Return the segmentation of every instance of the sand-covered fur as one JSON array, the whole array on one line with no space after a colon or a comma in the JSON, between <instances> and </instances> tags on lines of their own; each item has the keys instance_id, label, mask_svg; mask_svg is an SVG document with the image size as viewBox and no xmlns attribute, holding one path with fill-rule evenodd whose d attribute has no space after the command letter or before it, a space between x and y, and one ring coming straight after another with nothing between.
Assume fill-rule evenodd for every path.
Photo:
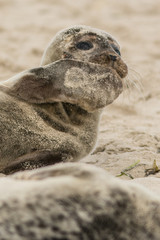
<instances>
[{"instance_id":1,"label":"sand-covered fur","mask_svg":"<svg viewBox=\"0 0 160 240\"><path fill-rule=\"evenodd\" d=\"M120 49L118 44L110 35L103 31L85 26L76 26L65 30L57 34L45 52L42 59L42 67L34 68L21 73L6 81L1 82L0 87L0 134L1 138L0 145L0 171L7 174L20 170L31 169L52 164L63 161L75 161L85 156L91 152L95 145L97 138L99 120L102 108L113 102L123 90L123 85L122 80L127 74L127 67L120 55Z\"/></svg>"}]
</instances>

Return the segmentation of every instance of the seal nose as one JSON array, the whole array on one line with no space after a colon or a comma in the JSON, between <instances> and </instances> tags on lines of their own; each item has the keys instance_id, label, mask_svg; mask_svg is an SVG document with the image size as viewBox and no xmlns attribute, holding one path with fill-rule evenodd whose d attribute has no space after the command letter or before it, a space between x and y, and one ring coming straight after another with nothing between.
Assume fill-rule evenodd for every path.
<instances>
[{"instance_id":1,"label":"seal nose","mask_svg":"<svg viewBox=\"0 0 160 240\"><path fill-rule=\"evenodd\" d=\"M117 60L117 56L113 55L109 55L110 59L110 60L115 61Z\"/></svg>"}]
</instances>

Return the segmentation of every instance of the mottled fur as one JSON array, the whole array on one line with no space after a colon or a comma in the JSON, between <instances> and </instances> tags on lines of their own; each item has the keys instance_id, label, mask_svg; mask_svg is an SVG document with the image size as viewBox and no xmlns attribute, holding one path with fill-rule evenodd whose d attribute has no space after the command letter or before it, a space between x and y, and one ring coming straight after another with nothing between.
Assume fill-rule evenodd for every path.
<instances>
[{"instance_id":1,"label":"mottled fur","mask_svg":"<svg viewBox=\"0 0 160 240\"><path fill-rule=\"evenodd\" d=\"M122 181L111 176L101 169L87 164L73 163L66 163L35 170L19 173L9 177L0 179L0 240L7 240L74 240L135 240L140 239L151 240L159 240L160 232L160 199L155 195L150 193L144 188L130 182Z\"/></svg>"},{"instance_id":2,"label":"mottled fur","mask_svg":"<svg viewBox=\"0 0 160 240\"><path fill-rule=\"evenodd\" d=\"M103 31L83 26L78 26L63 31L57 34L45 52L42 61L42 67L36 68L23 72L8 80L0 83L0 171L7 174L20 170L30 169L52 164L63 161L75 161L85 156L91 152L95 145L97 137L99 119L101 113L101 109L115 100L122 91L123 87L122 80L127 74L127 67L115 49L119 49L117 42L109 35ZM87 51L77 49L76 44L81 41L89 41L93 43L93 48Z\"/></svg>"}]
</instances>

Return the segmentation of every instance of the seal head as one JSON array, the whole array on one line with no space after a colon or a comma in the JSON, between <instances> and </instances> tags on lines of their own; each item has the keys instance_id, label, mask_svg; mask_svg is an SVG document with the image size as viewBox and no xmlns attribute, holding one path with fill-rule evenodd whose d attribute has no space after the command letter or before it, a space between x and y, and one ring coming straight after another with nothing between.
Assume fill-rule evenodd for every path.
<instances>
[{"instance_id":1,"label":"seal head","mask_svg":"<svg viewBox=\"0 0 160 240\"><path fill-rule=\"evenodd\" d=\"M42 65L48 64L64 58L73 59L100 64L104 64L108 66L113 62L114 62L113 68L117 71L119 75L123 78L127 75L128 72L126 64L122 60L120 61L121 58L120 47L117 41L109 34L104 31L86 26L72 26L74 27L63 30L56 34L52 41L47 48L42 58ZM122 65L121 67L118 65Z\"/></svg>"},{"instance_id":2,"label":"seal head","mask_svg":"<svg viewBox=\"0 0 160 240\"><path fill-rule=\"evenodd\" d=\"M60 101L67 102L78 105L89 112L95 111L96 109L105 107L116 99L123 90L123 85L122 78L126 77L128 71L127 66L121 58L120 47L116 40L110 35L104 31L85 26L76 26L59 32L52 41L44 53L42 60L42 66L63 59L77 62L77 65L75 65L66 72L65 81L63 84L64 89L61 92L61 97ZM89 70L84 69L84 63ZM83 94L81 89L83 85Z\"/></svg>"}]
</instances>

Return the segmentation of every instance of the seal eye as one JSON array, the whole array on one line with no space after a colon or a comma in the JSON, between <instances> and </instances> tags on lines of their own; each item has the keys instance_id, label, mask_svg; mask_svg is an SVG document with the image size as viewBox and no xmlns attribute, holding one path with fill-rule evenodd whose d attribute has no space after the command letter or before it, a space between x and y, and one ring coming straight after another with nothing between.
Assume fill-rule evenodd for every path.
<instances>
[{"instance_id":1,"label":"seal eye","mask_svg":"<svg viewBox=\"0 0 160 240\"><path fill-rule=\"evenodd\" d=\"M121 56L121 54L119 50L116 46L112 45L112 47L117 54Z\"/></svg>"},{"instance_id":2,"label":"seal eye","mask_svg":"<svg viewBox=\"0 0 160 240\"><path fill-rule=\"evenodd\" d=\"M84 42L82 41L78 43L77 42L76 46L78 49L83 50L88 50L92 48L93 48L93 44L90 42Z\"/></svg>"},{"instance_id":3,"label":"seal eye","mask_svg":"<svg viewBox=\"0 0 160 240\"><path fill-rule=\"evenodd\" d=\"M118 48L114 48L115 52L119 55L121 56L121 54Z\"/></svg>"}]
</instances>

